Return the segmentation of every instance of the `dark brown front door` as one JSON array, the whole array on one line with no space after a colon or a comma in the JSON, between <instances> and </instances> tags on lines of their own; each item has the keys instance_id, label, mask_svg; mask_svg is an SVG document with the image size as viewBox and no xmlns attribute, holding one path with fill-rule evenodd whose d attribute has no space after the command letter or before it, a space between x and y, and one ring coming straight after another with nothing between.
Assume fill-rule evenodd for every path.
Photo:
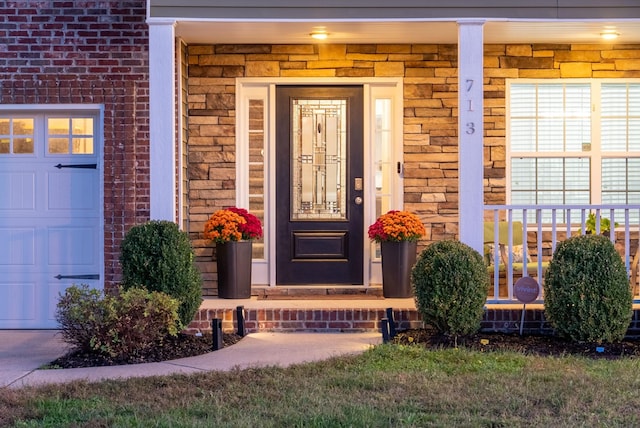
<instances>
[{"instance_id":1,"label":"dark brown front door","mask_svg":"<svg viewBox=\"0 0 640 428\"><path fill-rule=\"evenodd\" d=\"M277 284L363 284L363 254L364 236L363 213L363 91L361 86L278 86L276 92L276 243L277 251L276 278Z\"/></svg>"}]
</instances>

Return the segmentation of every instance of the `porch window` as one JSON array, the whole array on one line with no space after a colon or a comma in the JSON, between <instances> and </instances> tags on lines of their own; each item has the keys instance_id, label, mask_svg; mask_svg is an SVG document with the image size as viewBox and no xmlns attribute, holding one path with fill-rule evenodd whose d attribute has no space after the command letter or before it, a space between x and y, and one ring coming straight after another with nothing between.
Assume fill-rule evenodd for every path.
<instances>
[{"instance_id":1,"label":"porch window","mask_svg":"<svg viewBox=\"0 0 640 428\"><path fill-rule=\"evenodd\" d=\"M596 80L512 81L508 83L507 124L507 162L508 202L512 204L540 205L617 204L640 204L640 80ZM631 220L638 224L638 215L634 214ZM531 212L529 221L535 221L535 214ZM549 222L551 218L543 218L543 222Z\"/></svg>"}]
</instances>

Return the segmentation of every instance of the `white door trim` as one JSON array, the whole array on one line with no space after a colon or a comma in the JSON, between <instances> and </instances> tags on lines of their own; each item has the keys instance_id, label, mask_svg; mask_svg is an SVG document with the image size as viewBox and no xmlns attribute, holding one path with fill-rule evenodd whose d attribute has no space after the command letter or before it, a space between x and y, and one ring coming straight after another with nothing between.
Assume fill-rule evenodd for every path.
<instances>
[{"instance_id":1,"label":"white door trim","mask_svg":"<svg viewBox=\"0 0 640 428\"><path fill-rule=\"evenodd\" d=\"M260 99L264 101L265 109L265 120L266 152L264 157L266 166L265 177L265 256L265 260L254 260L252 274L253 284L276 286L275 241L275 216L271 214L278 208L275 198L275 89L277 85L362 85L364 90L364 169L365 183L374 183L374 177L371 150L375 133L375 99L384 97L392 99L393 107L393 134L394 146L392 163L402 162L403 144L403 78L237 78L236 86L236 204L248 209L249 197L248 172L248 124L247 115L249 99ZM364 214L365 222L365 234L363 277L365 286L381 283L381 270L379 259L374 261L367 233L368 226L375 220L375 207L376 195L374 186L367 186ZM393 175L393 193L391 203L394 208L403 209L403 178L401 172Z\"/></svg>"}]
</instances>

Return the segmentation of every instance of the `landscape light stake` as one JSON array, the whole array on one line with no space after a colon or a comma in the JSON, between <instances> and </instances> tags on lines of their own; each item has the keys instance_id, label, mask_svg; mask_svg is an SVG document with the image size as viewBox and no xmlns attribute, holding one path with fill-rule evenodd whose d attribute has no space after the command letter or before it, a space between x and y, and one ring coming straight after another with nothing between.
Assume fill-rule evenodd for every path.
<instances>
[{"instance_id":1,"label":"landscape light stake","mask_svg":"<svg viewBox=\"0 0 640 428\"><path fill-rule=\"evenodd\" d=\"M394 338L396 336L396 332L395 323L393 315L393 308L387 308L386 311L388 321L389 325L389 334L390 338Z\"/></svg>"},{"instance_id":2,"label":"landscape light stake","mask_svg":"<svg viewBox=\"0 0 640 428\"><path fill-rule=\"evenodd\" d=\"M239 307L238 305L236 309L237 319L237 333L240 337L244 337L245 333L245 319L244 308L241 304Z\"/></svg>"},{"instance_id":3,"label":"landscape light stake","mask_svg":"<svg viewBox=\"0 0 640 428\"><path fill-rule=\"evenodd\" d=\"M381 321L381 327L383 343L385 343L389 342L389 320L386 318L382 318Z\"/></svg>"},{"instance_id":4,"label":"landscape light stake","mask_svg":"<svg viewBox=\"0 0 640 428\"><path fill-rule=\"evenodd\" d=\"M222 325L222 319L215 318L211 320L212 328L213 344L212 348L214 352L215 351L223 348L224 346L223 340Z\"/></svg>"}]
</instances>

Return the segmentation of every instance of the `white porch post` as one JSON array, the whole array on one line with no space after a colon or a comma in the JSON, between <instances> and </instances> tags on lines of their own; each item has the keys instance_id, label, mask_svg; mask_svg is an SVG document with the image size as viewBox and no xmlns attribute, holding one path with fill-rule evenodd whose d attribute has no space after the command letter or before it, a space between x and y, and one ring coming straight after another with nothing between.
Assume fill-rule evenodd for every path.
<instances>
[{"instance_id":1,"label":"white porch post","mask_svg":"<svg viewBox=\"0 0 640 428\"><path fill-rule=\"evenodd\" d=\"M458 22L458 95L459 117L458 127L459 143L459 228L460 240L478 251L482 254L483 244L483 218L484 214L483 181L483 47L483 30L484 20L464 20Z\"/></svg>"},{"instance_id":2,"label":"white porch post","mask_svg":"<svg viewBox=\"0 0 640 428\"><path fill-rule=\"evenodd\" d=\"M176 221L176 144L175 83L175 21L156 23L149 23L149 104L150 126L150 217L154 220L163 220Z\"/></svg>"}]
</instances>

